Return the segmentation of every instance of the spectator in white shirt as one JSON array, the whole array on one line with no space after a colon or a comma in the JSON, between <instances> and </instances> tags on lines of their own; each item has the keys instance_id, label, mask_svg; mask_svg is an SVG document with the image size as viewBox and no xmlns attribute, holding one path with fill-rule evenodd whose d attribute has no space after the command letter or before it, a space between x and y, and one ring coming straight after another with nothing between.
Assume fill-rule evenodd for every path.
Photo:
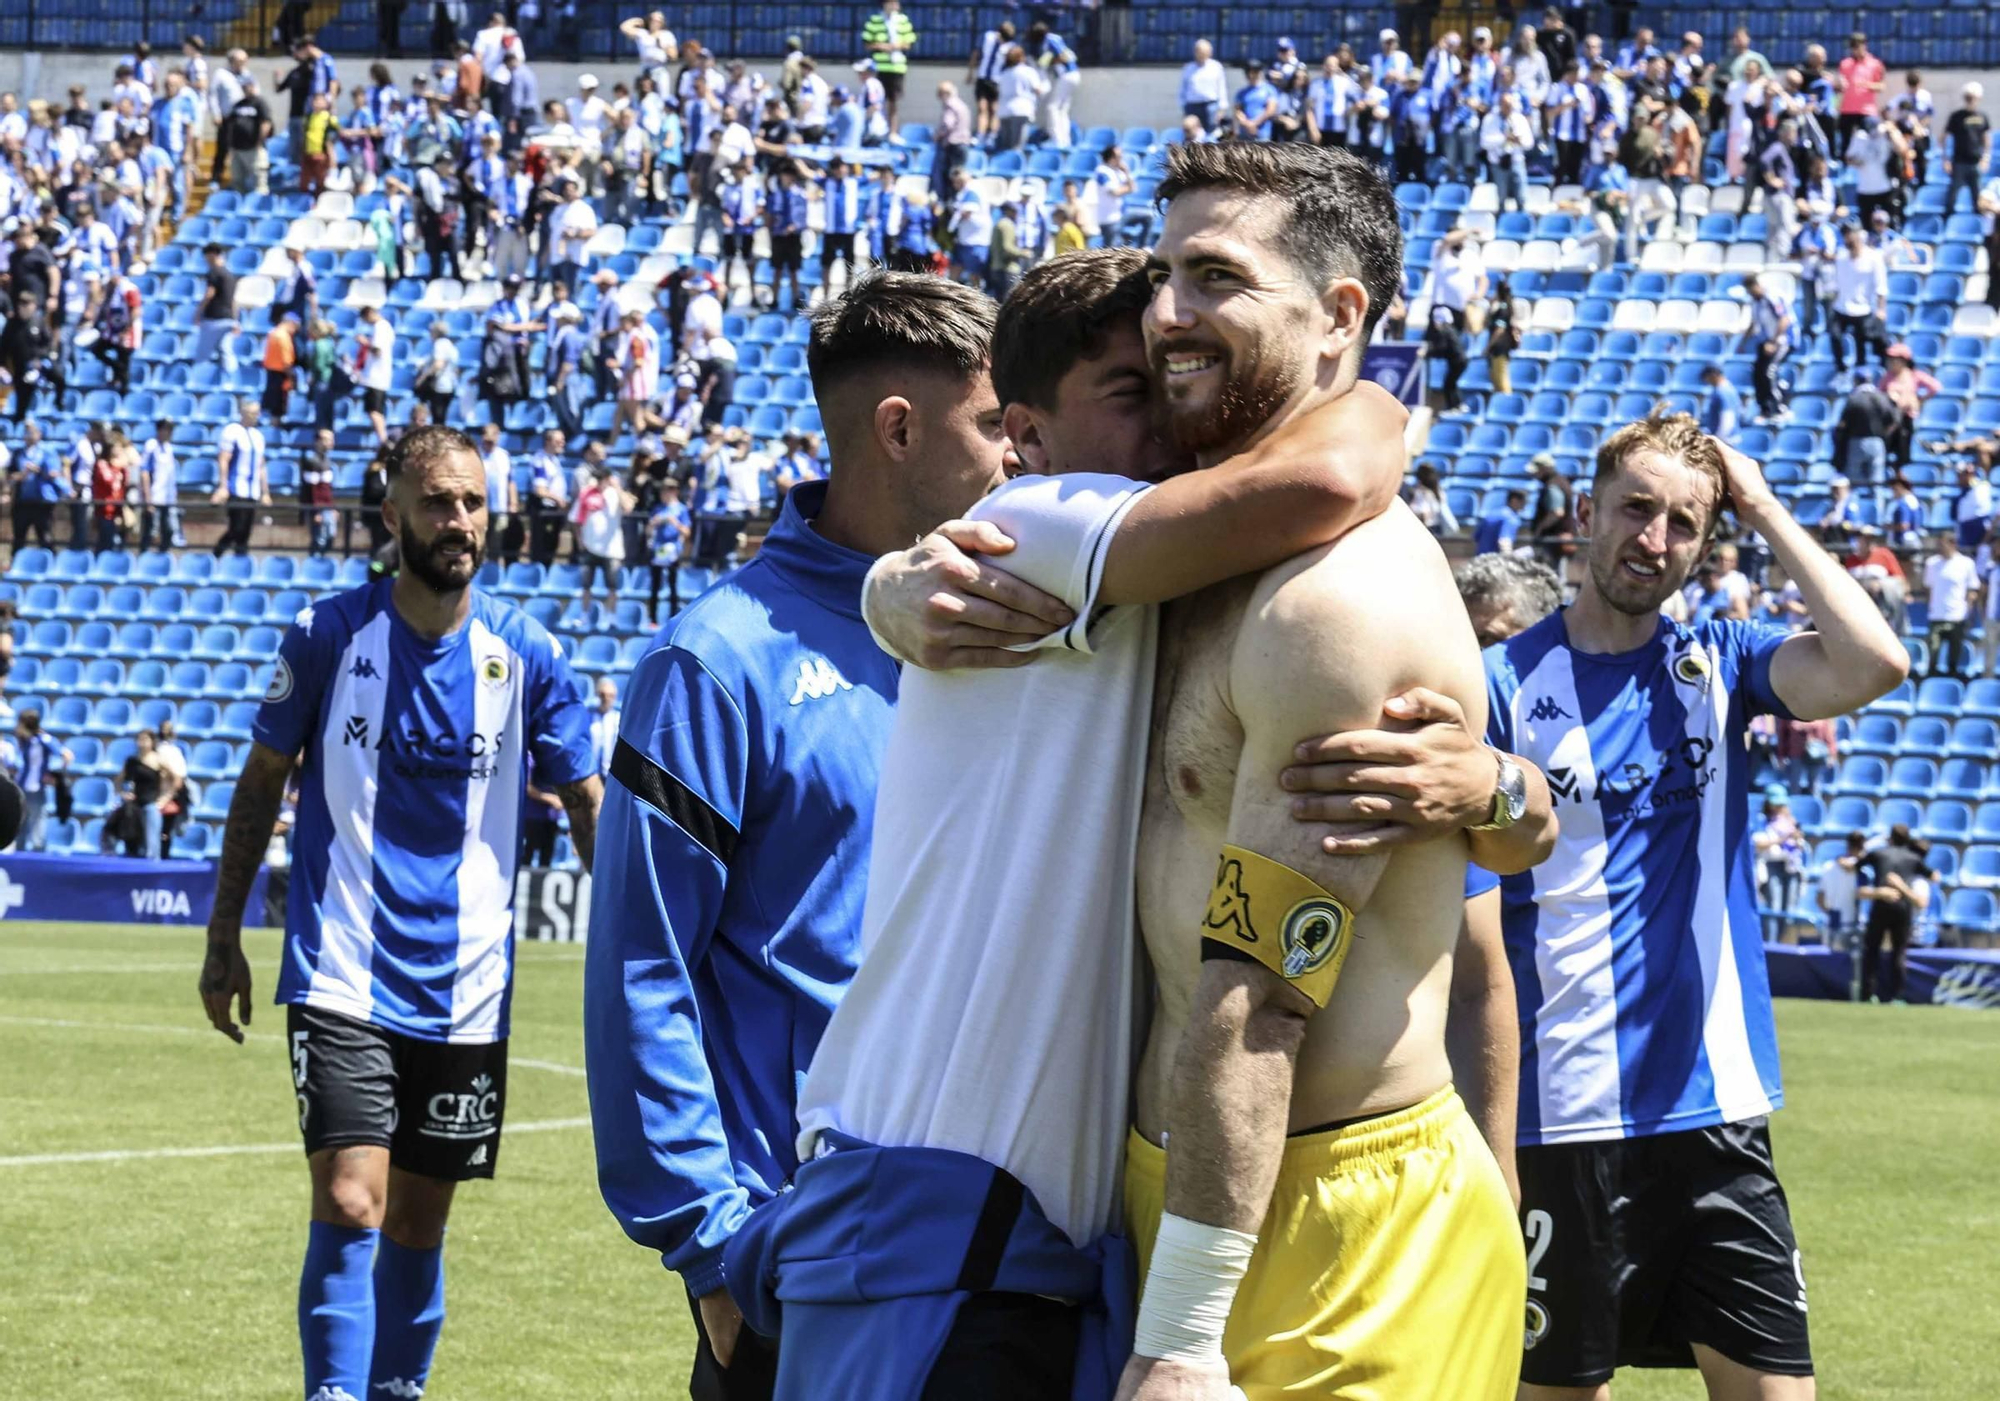
<instances>
[{"instance_id":1,"label":"spectator in white shirt","mask_svg":"<svg viewBox=\"0 0 2000 1401\"><path fill-rule=\"evenodd\" d=\"M1855 365L1863 364L1871 344L1880 355L1884 333L1882 323L1888 307L1888 277L1886 260L1880 250L1868 246L1860 225L1850 225L1843 234L1843 248L1835 255L1830 337L1837 372L1846 368L1845 346L1850 336L1855 344Z\"/></svg>"},{"instance_id":2,"label":"spectator in white shirt","mask_svg":"<svg viewBox=\"0 0 2000 1401\"><path fill-rule=\"evenodd\" d=\"M1198 119L1204 131L1213 132L1230 98L1228 75L1222 64L1214 58L1211 42L1201 38L1194 45L1192 58L1182 69L1179 91L1184 116Z\"/></svg>"},{"instance_id":3,"label":"spectator in white shirt","mask_svg":"<svg viewBox=\"0 0 2000 1401\"><path fill-rule=\"evenodd\" d=\"M1432 306L1450 311L1457 329L1467 330L1467 312L1482 309L1487 290L1487 280L1481 249L1469 230L1455 229L1440 239L1434 258L1430 293Z\"/></svg>"},{"instance_id":4,"label":"spectator in white shirt","mask_svg":"<svg viewBox=\"0 0 2000 1401\"><path fill-rule=\"evenodd\" d=\"M1023 47L1016 45L1009 49L998 82L999 94L996 105L1000 126L997 150L1018 150L1024 145L1041 96L1047 91L1047 80L1037 66L1028 62Z\"/></svg>"},{"instance_id":5,"label":"spectator in white shirt","mask_svg":"<svg viewBox=\"0 0 2000 1401\"><path fill-rule=\"evenodd\" d=\"M477 32L472 42L472 53L489 79L504 67L506 55L511 50L521 50L521 38L508 26L504 13L492 13L486 27Z\"/></svg>"},{"instance_id":6,"label":"spectator in white shirt","mask_svg":"<svg viewBox=\"0 0 2000 1401\"><path fill-rule=\"evenodd\" d=\"M1938 553L1927 562L1924 573L1929 610L1930 675L1958 676L1972 672L1968 633L1981 578L1974 560L1960 550L1954 531L1940 532Z\"/></svg>"},{"instance_id":7,"label":"spectator in white shirt","mask_svg":"<svg viewBox=\"0 0 2000 1401\"><path fill-rule=\"evenodd\" d=\"M599 225L595 211L583 195L580 184L573 174L565 174L559 183L566 201L554 209L549 216L549 228L552 239L551 278L571 288L580 287L581 267L589 241L598 233Z\"/></svg>"},{"instance_id":8,"label":"spectator in white shirt","mask_svg":"<svg viewBox=\"0 0 2000 1401\"><path fill-rule=\"evenodd\" d=\"M599 777L608 776L612 757L617 741L622 715L618 703L617 683L610 677L600 677L595 685L596 708L590 719L591 740Z\"/></svg>"},{"instance_id":9,"label":"spectator in white shirt","mask_svg":"<svg viewBox=\"0 0 2000 1401\"><path fill-rule=\"evenodd\" d=\"M358 342L352 377L362 388L364 406L380 445L385 449L389 442L386 420L388 397L393 385L395 329L377 307L370 305L361 309L361 324L356 333Z\"/></svg>"},{"instance_id":10,"label":"spectator in white shirt","mask_svg":"<svg viewBox=\"0 0 2000 1401\"><path fill-rule=\"evenodd\" d=\"M1825 916L1824 941L1830 948L1845 948L1847 936L1860 931L1858 890L1861 882L1859 868L1864 852L1865 834L1857 831L1847 834L1845 854L1823 864L1816 875L1817 903Z\"/></svg>"},{"instance_id":11,"label":"spectator in white shirt","mask_svg":"<svg viewBox=\"0 0 2000 1401\"><path fill-rule=\"evenodd\" d=\"M1480 131L1481 146L1496 185L1499 210L1505 211L1510 200L1517 209L1525 209L1526 155L1534 146L1534 135L1526 114L1520 111L1513 91L1502 91L1494 108L1482 120Z\"/></svg>"}]
</instances>

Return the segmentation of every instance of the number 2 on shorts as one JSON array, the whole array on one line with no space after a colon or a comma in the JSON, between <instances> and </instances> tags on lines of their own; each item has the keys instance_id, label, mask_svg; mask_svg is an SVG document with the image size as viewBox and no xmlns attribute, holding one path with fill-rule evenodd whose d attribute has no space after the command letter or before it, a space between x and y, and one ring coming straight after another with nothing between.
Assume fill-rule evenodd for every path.
<instances>
[{"instance_id":1,"label":"number 2 on shorts","mask_svg":"<svg viewBox=\"0 0 2000 1401\"><path fill-rule=\"evenodd\" d=\"M1524 1232L1529 1243L1527 1259L1527 1288L1531 1291L1544 1291L1548 1288L1546 1279L1537 1273L1540 1263L1550 1247L1553 1236L1553 1219L1547 1211L1537 1208L1529 1211L1524 1218Z\"/></svg>"}]
</instances>

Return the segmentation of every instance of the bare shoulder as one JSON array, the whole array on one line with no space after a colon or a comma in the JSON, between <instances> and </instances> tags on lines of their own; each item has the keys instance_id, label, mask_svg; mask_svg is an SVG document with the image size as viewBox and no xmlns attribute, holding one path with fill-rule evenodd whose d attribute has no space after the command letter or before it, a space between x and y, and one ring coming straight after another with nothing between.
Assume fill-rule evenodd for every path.
<instances>
[{"instance_id":1,"label":"bare shoulder","mask_svg":"<svg viewBox=\"0 0 2000 1401\"><path fill-rule=\"evenodd\" d=\"M1380 516L1354 529L1333 545L1314 548L1267 571L1257 584L1242 619L1231 669L1232 690L1240 701L1258 704L1247 692L1299 686L1333 687L1347 692L1374 717L1380 700L1415 685L1433 688L1467 703L1484 693L1476 643L1448 563L1438 543L1404 503L1396 501Z\"/></svg>"}]
</instances>

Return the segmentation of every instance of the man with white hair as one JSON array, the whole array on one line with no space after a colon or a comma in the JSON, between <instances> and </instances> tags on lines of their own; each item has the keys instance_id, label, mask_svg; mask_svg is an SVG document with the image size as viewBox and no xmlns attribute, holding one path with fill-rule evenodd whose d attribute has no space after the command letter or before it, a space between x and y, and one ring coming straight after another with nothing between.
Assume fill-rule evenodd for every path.
<instances>
[{"instance_id":1,"label":"man with white hair","mask_svg":"<svg viewBox=\"0 0 2000 1401\"><path fill-rule=\"evenodd\" d=\"M1229 78L1221 63L1214 58L1212 45L1208 39L1199 39L1194 43L1192 59L1182 68L1179 91L1184 117L1194 117L1200 121L1204 130L1212 132L1229 97Z\"/></svg>"},{"instance_id":2,"label":"man with white hair","mask_svg":"<svg viewBox=\"0 0 2000 1401\"><path fill-rule=\"evenodd\" d=\"M1966 188L1971 210L1977 212L1981 180L1990 165L1992 134L1990 121L1980 109L1983 93L1981 83L1966 82L1961 91L1961 105L1947 120L1945 133L1946 153L1949 164L1949 183L1945 200L1947 214L1955 213L1958 189Z\"/></svg>"},{"instance_id":3,"label":"man with white hair","mask_svg":"<svg viewBox=\"0 0 2000 1401\"><path fill-rule=\"evenodd\" d=\"M1377 84L1387 87L1392 80L1399 83L1413 71L1409 54L1401 49L1398 33L1392 28L1383 28L1378 36L1379 52L1369 59L1371 71Z\"/></svg>"}]
</instances>

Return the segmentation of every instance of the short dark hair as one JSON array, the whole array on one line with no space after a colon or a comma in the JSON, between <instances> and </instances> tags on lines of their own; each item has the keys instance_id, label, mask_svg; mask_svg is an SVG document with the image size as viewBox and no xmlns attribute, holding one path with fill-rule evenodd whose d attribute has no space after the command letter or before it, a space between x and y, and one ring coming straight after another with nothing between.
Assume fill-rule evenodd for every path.
<instances>
[{"instance_id":1,"label":"short dark hair","mask_svg":"<svg viewBox=\"0 0 2000 1401\"><path fill-rule=\"evenodd\" d=\"M1369 299L1363 329L1370 334L1402 286L1402 237L1393 192L1375 164L1345 150L1297 143L1232 142L1228 143L1179 143L1168 147L1166 176L1157 189L1158 202L1165 207L1183 193L1211 189L1271 198L1280 204L1279 244L1293 265L1321 288L1343 275L1357 278Z\"/></svg>"},{"instance_id":2,"label":"short dark hair","mask_svg":"<svg viewBox=\"0 0 2000 1401\"><path fill-rule=\"evenodd\" d=\"M890 368L954 372L969 379L984 373L989 363L996 308L990 298L963 285L931 275L881 271L858 279L840 296L821 303L811 317L807 360L815 395L822 396L851 376Z\"/></svg>"},{"instance_id":3,"label":"short dark hair","mask_svg":"<svg viewBox=\"0 0 2000 1401\"><path fill-rule=\"evenodd\" d=\"M406 431L392 443L382 458L386 477L392 481L398 479L406 468L421 468L454 453L463 452L477 456L479 450L469 437L458 429L441 425L427 425Z\"/></svg>"},{"instance_id":4,"label":"short dark hair","mask_svg":"<svg viewBox=\"0 0 2000 1401\"><path fill-rule=\"evenodd\" d=\"M220 242L210 242L204 245L202 251L205 256L216 256L224 254L226 250Z\"/></svg>"},{"instance_id":5,"label":"short dark hair","mask_svg":"<svg viewBox=\"0 0 2000 1401\"><path fill-rule=\"evenodd\" d=\"M1124 317L1139 318L1151 298L1146 253L1133 247L1084 249L1041 263L1027 272L999 310L992 338L992 380L1001 405L1016 402L1053 410L1059 382L1078 362L1101 354L1110 328Z\"/></svg>"}]
</instances>

